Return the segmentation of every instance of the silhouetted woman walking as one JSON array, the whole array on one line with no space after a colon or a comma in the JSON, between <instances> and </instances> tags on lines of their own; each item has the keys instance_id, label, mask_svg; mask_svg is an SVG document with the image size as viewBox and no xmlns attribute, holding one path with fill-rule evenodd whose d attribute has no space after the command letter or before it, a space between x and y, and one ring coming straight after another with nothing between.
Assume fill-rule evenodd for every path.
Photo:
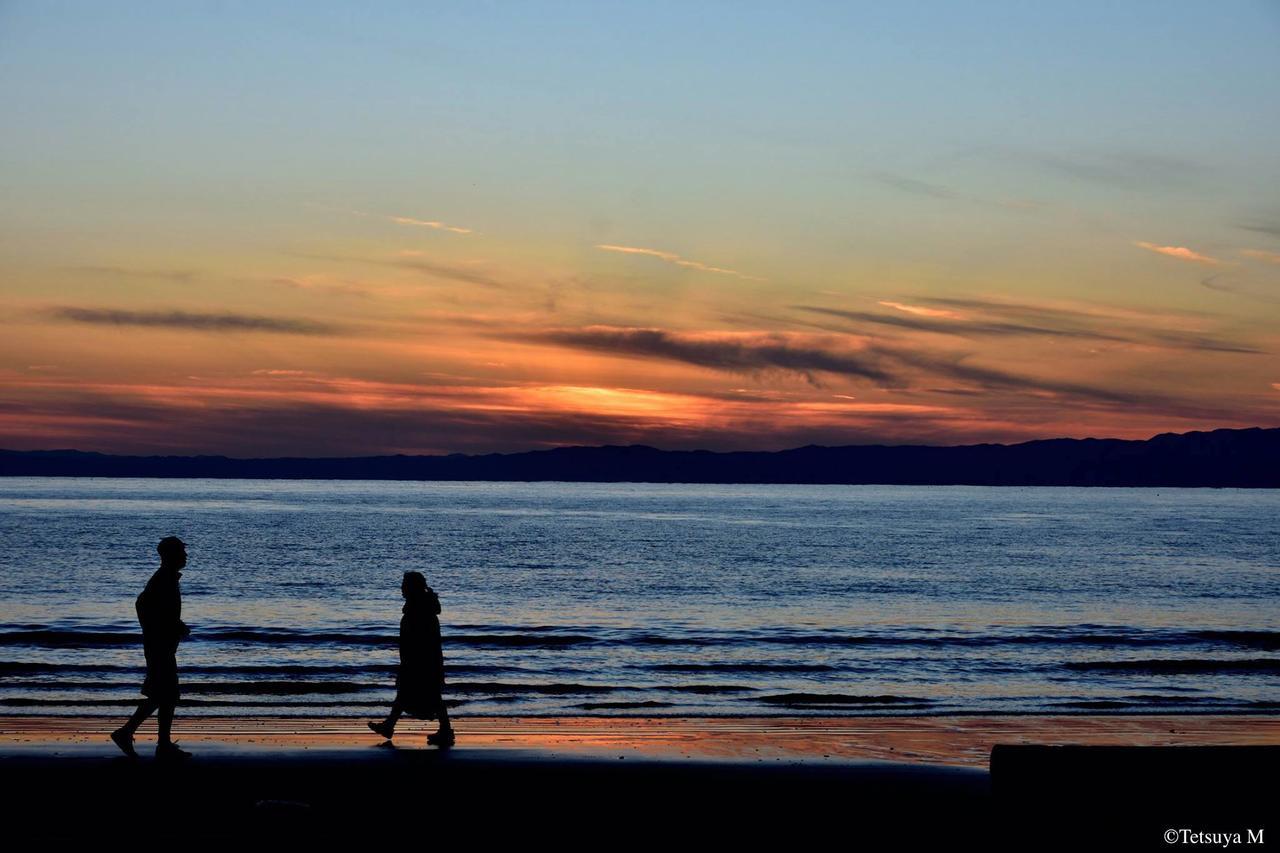
<instances>
[{"instance_id":1,"label":"silhouetted woman walking","mask_svg":"<svg viewBox=\"0 0 1280 853\"><path fill-rule=\"evenodd\" d=\"M397 693L388 716L383 722L369 722L370 729L389 740L393 737L396 724L403 713L422 719L439 719L439 731L427 737L429 743L444 746L453 745L455 737L442 696L444 677L442 645L438 615L441 609L437 595L427 584L423 575L415 570L404 573L401 589L405 602L400 628L399 648L400 662L396 683Z\"/></svg>"}]
</instances>

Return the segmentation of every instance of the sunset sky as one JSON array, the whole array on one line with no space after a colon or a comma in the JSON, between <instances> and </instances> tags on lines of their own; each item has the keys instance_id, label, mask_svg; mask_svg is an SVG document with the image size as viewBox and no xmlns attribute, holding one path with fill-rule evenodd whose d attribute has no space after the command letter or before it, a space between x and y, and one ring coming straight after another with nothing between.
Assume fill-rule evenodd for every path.
<instances>
[{"instance_id":1,"label":"sunset sky","mask_svg":"<svg viewBox=\"0 0 1280 853\"><path fill-rule=\"evenodd\" d=\"M807 444L1004 442L1058 436L1144 437L1169 431L1280 424L1280 2L684 3L0 3L0 448L255 456L514 451L569 444L642 443L667 448L776 449Z\"/></svg>"}]
</instances>

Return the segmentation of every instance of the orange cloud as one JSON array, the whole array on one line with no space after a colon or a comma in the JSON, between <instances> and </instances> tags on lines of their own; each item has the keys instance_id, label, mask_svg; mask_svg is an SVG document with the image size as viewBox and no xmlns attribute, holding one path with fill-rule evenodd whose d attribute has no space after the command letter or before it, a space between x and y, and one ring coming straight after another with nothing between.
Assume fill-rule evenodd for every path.
<instances>
[{"instance_id":1,"label":"orange cloud","mask_svg":"<svg viewBox=\"0 0 1280 853\"><path fill-rule=\"evenodd\" d=\"M748 280L761 281L766 279L745 274L731 269L713 266L697 261L686 259L675 253L653 249L607 244L597 244L596 248L606 251L628 254L650 256L671 264L706 272L728 275Z\"/></svg>"},{"instance_id":2,"label":"orange cloud","mask_svg":"<svg viewBox=\"0 0 1280 853\"><path fill-rule=\"evenodd\" d=\"M1153 243L1142 241L1136 241L1134 245L1152 252L1183 260L1210 265L1220 265L1221 261L1212 257L1198 253L1189 248L1181 246L1161 246Z\"/></svg>"}]
</instances>

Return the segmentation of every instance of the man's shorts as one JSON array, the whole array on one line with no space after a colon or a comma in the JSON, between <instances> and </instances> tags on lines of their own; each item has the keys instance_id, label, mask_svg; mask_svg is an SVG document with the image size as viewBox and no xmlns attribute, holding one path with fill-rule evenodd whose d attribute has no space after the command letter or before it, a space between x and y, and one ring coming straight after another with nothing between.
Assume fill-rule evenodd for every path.
<instances>
[{"instance_id":1,"label":"man's shorts","mask_svg":"<svg viewBox=\"0 0 1280 853\"><path fill-rule=\"evenodd\" d=\"M179 686L176 653L169 649L150 649L144 647L147 665L146 676L141 691L143 695L163 704L176 703L179 697Z\"/></svg>"}]
</instances>

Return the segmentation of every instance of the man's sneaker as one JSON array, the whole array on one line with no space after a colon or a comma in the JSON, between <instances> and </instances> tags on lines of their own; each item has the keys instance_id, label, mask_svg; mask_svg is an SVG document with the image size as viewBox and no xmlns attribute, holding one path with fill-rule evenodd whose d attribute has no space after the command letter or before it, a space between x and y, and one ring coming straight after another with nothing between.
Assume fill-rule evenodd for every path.
<instances>
[{"instance_id":1,"label":"man's sneaker","mask_svg":"<svg viewBox=\"0 0 1280 853\"><path fill-rule=\"evenodd\" d=\"M394 727L385 721L380 722L368 722L368 727L374 732L388 740L392 740L394 733Z\"/></svg>"},{"instance_id":2,"label":"man's sneaker","mask_svg":"<svg viewBox=\"0 0 1280 853\"><path fill-rule=\"evenodd\" d=\"M444 747L448 747L454 745L456 738L453 729L448 729L429 734L427 740L428 744Z\"/></svg>"},{"instance_id":3,"label":"man's sneaker","mask_svg":"<svg viewBox=\"0 0 1280 853\"><path fill-rule=\"evenodd\" d=\"M131 758L136 758L138 757L133 745L133 737L124 728L113 731L110 735L111 740L116 744L125 755Z\"/></svg>"},{"instance_id":4,"label":"man's sneaker","mask_svg":"<svg viewBox=\"0 0 1280 853\"><path fill-rule=\"evenodd\" d=\"M187 751L180 749L174 741L166 744L158 744L156 748L156 759L163 760L182 761L191 758L191 753Z\"/></svg>"}]
</instances>

